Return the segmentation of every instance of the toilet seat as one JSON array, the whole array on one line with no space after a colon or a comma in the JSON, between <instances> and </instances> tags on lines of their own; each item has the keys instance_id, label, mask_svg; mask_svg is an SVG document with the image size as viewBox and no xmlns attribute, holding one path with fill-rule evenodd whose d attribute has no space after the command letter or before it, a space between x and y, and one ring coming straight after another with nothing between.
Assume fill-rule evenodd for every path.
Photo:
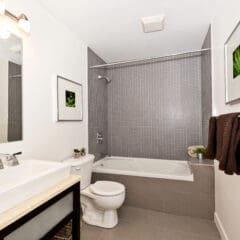
<instances>
[{"instance_id":1,"label":"toilet seat","mask_svg":"<svg viewBox=\"0 0 240 240\"><path fill-rule=\"evenodd\" d=\"M97 181L97 182L89 186L91 192L96 195L103 196L115 196L121 194L125 192L125 187L123 184L115 182L109 181Z\"/></svg>"}]
</instances>

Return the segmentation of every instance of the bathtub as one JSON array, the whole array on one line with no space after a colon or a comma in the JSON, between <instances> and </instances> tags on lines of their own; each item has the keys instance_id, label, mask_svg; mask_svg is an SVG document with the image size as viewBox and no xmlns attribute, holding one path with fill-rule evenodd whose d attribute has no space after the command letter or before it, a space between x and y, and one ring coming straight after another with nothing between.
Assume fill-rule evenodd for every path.
<instances>
[{"instance_id":1,"label":"bathtub","mask_svg":"<svg viewBox=\"0 0 240 240\"><path fill-rule=\"evenodd\" d=\"M214 170L213 166L200 164L186 161L170 160L117 157L106 157L94 163L92 178L92 183L99 181L113 181L121 183L126 187L126 199L124 203L125 206L130 207L141 208L150 210L163 212L175 215L180 215L208 219L213 220L215 208L214 181Z\"/></svg>"},{"instance_id":2,"label":"bathtub","mask_svg":"<svg viewBox=\"0 0 240 240\"><path fill-rule=\"evenodd\" d=\"M124 175L142 177L153 178L168 179L186 181L193 181L194 179L190 166L187 161L173 160L152 159L138 158L114 157L106 157L94 163L93 170L94 173L109 174Z\"/></svg>"}]
</instances>

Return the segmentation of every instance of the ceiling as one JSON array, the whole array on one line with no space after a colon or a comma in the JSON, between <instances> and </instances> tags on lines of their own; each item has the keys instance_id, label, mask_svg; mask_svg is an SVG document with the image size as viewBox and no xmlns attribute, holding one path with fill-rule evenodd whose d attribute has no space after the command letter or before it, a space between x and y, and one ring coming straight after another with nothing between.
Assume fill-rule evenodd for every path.
<instances>
[{"instance_id":1,"label":"ceiling","mask_svg":"<svg viewBox=\"0 0 240 240\"><path fill-rule=\"evenodd\" d=\"M84 42L108 63L118 61L154 57L191 50L200 49L212 18L213 13L216 0L119 0L69 0L65 1L53 0L38 0L47 10L50 14L70 28ZM165 28L163 32L144 33L141 24L141 18L165 13L166 17Z\"/></svg>"}]
</instances>

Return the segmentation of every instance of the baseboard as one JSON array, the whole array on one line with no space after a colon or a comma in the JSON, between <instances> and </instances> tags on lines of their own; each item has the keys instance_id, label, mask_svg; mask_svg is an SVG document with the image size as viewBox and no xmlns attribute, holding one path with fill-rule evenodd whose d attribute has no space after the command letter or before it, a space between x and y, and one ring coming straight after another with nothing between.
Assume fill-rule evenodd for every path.
<instances>
[{"instance_id":1,"label":"baseboard","mask_svg":"<svg viewBox=\"0 0 240 240\"><path fill-rule=\"evenodd\" d=\"M217 213L215 211L214 216L214 220L218 230L220 234L222 240L230 240L227 235L224 228L222 223Z\"/></svg>"}]
</instances>

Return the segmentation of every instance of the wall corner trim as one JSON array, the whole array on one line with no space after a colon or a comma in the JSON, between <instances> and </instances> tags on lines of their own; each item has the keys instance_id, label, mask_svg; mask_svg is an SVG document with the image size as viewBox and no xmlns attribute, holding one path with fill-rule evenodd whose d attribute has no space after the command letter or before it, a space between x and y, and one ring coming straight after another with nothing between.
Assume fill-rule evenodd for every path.
<instances>
[{"instance_id":1,"label":"wall corner trim","mask_svg":"<svg viewBox=\"0 0 240 240\"><path fill-rule=\"evenodd\" d=\"M227 235L222 223L216 211L214 214L214 221L219 232L221 237L221 240L230 240Z\"/></svg>"}]
</instances>

